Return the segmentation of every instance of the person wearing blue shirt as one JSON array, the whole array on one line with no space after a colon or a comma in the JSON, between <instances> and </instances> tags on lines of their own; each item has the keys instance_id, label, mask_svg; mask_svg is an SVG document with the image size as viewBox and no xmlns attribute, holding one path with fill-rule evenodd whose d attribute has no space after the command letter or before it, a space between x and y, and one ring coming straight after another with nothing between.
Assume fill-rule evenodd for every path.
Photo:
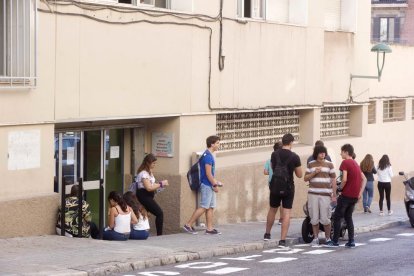
<instances>
[{"instance_id":1,"label":"person wearing blue shirt","mask_svg":"<svg viewBox=\"0 0 414 276\"><path fill-rule=\"evenodd\" d=\"M215 162L214 158L212 154L219 149L220 142L220 138L217 136L210 136L206 139L207 149L200 158L199 164L200 166L200 181L201 183L199 191L201 196L200 205L193 213L190 219L183 227L184 230L189 233L194 234L198 233L192 226L199 217L205 213L206 215L206 220L207 228L205 232L207 234L216 235L221 234L217 229L213 228L213 213L216 206L216 193L218 193L218 186L223 186L220 182L215 179Z\"/></svg>"}]
</instances>

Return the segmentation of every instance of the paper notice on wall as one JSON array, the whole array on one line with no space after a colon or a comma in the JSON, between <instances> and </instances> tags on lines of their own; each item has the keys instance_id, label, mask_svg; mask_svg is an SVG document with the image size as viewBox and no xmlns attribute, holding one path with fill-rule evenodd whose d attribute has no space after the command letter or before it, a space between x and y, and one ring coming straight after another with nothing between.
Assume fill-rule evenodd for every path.
<instances>
[{"instance_id":1,"label":"paper notice on wall","mask_svg":"<svg viewBox=\"0 0 414 276\"><path fill-rule=\"evenodd\" d=\"M174 134L170 133L152 132L152 153L156 155L156 156L165 157L173 157L173 135Z\"/></svg>"},{"instance_id":2,"label":"paper notice on wall","mask_svg":"<svg viewBox=\"0 0 414 276\"><path fill-rule=\"evenodd\" d=\"M14 131L8 133L8 170L20 170L36 168L40 168L40 154L41 150L40 137L40 130L31 130L29 131Z\"/></svg>"},{"instance_id":3,"label":"paper notice on wall","mask_svg":"<svg viewBox=\"0 0 414 276\"><path fill-rule=\"evenodd\" d=\"M67 165L72 165L74 164L75 156L75 148L73 147L67 147Z\"/></svg>"},{"instance_id":4,"label":"paper notice on wall","mask_svg":"<svg viewBox=\"0 0 414 276\"><path fill-rule=\"evenodd\" d=\"M110 159L112 159L119 158L120 154L120 147L118 146L111 146L110 149Z\"/></svg>"}]
</instances>

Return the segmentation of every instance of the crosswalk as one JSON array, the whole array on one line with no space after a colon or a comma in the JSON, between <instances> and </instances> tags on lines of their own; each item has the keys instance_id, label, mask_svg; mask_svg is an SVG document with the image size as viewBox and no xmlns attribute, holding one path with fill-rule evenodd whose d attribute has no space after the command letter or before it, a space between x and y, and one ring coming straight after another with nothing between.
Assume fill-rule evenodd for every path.
<instances>
[{"instance_id":1,"label":"crosswalk","mask_svg":"<svg viewBox=\"0 0 414 276\"><path fill-rule=\"evenodd\" d=\"M262 251L258 254L233 257L222 257L217 259L220 261L198 261L175 265L173 269L163 270L159 268L153 271L138 272L135 274L126 274L123 276L142 275L147 276L170 275L179 275L189 270L195 271L199 274L214 275L226 275L249 270L248 263L256 262L262 264L277 264L289 262L294 262L298 260L303 256L316 255L314 256L329 254L343 249L344 245L342 245L338 248L328 248L321 246L311 247L310 244L299 244L286 248L281 248L267 249ZM398 238L407 237L414 237L414 233L399 233L392 237L384 237L368 239L366 243L355 243L356 247L362 246L366 246L370 244L377 244L383 242L388 242Z\"/></svg>"}]
</instances>

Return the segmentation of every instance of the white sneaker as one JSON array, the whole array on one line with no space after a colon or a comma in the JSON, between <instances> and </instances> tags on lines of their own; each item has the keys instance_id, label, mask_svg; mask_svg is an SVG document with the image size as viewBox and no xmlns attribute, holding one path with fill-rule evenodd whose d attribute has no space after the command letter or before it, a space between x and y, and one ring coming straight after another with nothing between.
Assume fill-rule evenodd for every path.
<instances>
[{"instance_id":1,"label":"white sneaker","mask_svg":"<svg viewBox=\"0 0 414 276\"><path fill-rule=\"evenodd\" d=\"M380 211L379 215L382 216L384 216L384 212L382 211Z\"/></svg>"},{"instance_id":2,"label":"white sneaker","mask_svg":"<svg viewBox=\"0 0 414 276\"><path fill-rule=\"evenodd\" d=\"M319 240L320 239L317 238L313 239L310 245L312 246L310 247L319 247Z\"/></svg>"},{"instance_id":3,"label":"white sneaker","mask_svg":"<svg viewBox=\"0 0 414 276\"><path fill-rule=\"evenodd\" d=\"M391 211L390 209L388 212L388 215L392 215L393 213L392 209Z\"/></svg>"}]
</instances>

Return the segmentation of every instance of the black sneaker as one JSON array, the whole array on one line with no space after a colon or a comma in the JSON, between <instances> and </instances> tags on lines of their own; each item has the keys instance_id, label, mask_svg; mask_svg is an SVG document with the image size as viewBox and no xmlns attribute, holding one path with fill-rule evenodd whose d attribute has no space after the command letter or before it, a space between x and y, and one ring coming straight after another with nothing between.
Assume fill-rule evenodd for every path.
<instances>
[{"instance_id":1,"label":"black sneaker","mask_svg":"<svg viewBox=\"0 0 414 276\"><path fill-rule=\"evenodd\" d=\"M286 244L286 240L279 240L278 247L283 248L288 248L288 246Z\"/></svg>"},{"instance_id":2,"label":"black sneaker","mask_svg":"<svg viewBox=\"0 0 414 276\"><path fill-rule=\"evenodd\" d=\"M326 243L324 246L324 247L335 248L339 247L339 243L335 242L331 240L327 242Z\"/></svg>"},{"instance_id":3,"label":"black sneaker","mask_svg":"<svg viewBox=\"0 0 414 276\"><path fill-rule=\"evenodd\" d=\"M196 231L195 230L193 227L186 225L184 225L183 228L187 233L193 234L194 234L194 235L199 233Z\"/></svg>"},{"instance_id":4,"label":"black sneaker","mask_svg":"<svg viewBox=\"0 0 414 276\"><path fill-rule=\"evenodd\" d=\"M265 233L264 236L264 241L269 241L271 238L271 234L269 233Z\"/></svg>"},{"instance_id":5,"label":"black sneaker","mask_svg":"<svg viewBox=\"0 0 414 276\"><path fill-rule=\"evenodd\" d=\"M345 244L345 247L350 248L355 248L355 246L356 246L354 241L351 240L349 241Z\"/></svg>"},{"instance_id":6,"label":"black sneaker","mask_svg":"<svg viewBox=\"0 0 414 276\"><path fill-rule=\"evenodd\" d=\"M207 230L206 229L205 234L214 235L221 235L221 231L220 233L217 229L212 229L214 230L209 231L211 230Z\"/></svg>"}]
</instances>

